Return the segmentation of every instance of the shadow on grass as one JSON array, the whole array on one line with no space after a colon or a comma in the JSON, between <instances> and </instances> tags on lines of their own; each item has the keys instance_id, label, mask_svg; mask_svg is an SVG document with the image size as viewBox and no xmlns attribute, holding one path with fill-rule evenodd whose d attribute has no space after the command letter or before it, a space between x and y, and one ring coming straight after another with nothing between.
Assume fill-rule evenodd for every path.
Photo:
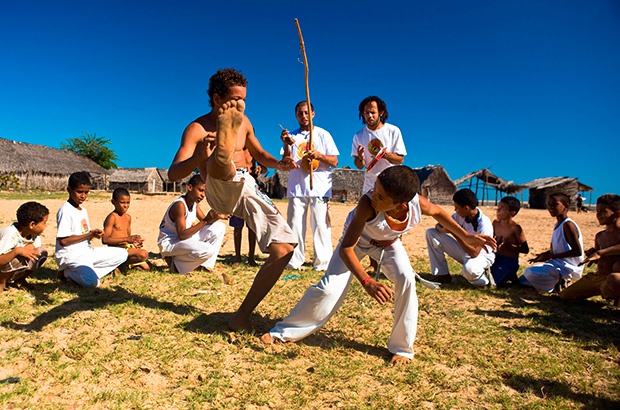
<instances>
[{"instance_id":1,"label":"shadow on grass","mask_svg":"<svg viewBox=\"0 0 620 410\"><path fill-rule=\"evenodd\" d=\"M524 332L529 331L544 334L558 334L588 342L592 342L592 349L597 350L602 349L597 343L612 344L620 349L620 312L605 301L593 299L575 303L567 303L555 296L540 295L531 288L515 286L491 291L496 297L504 297L507 301L501 309L491 310L474 309L475 314L508 319L526 319L526 323L534 323L530 326L518 326L510 329Z\"/></svg>"},{"instance_id":2,"label":"shadow on grass","mask_svg":"<svg viewBox=\"0 0 620 410\"><path fill-rule=\"evenodd\" d=\"M534 378L527 376L512 374L503 374L504 384L521 393L530 393L542 399L549 399L555 397L559 397L583 404L584 408L593 409L616 409L620 408L620 401L612 400L608 398L600 397L591 394L577 393L568 385L554 380Z\"/></svg>"},{"instance_id":3,"label":"shadow on grass","mask_svg":"<svg viewBox=\"0 0 620 410\"><path fill-rule=\"evenodd\" d=\"M358 342L348 338L344 332L338 331L328 335L324 332L320 330L310 335L301 341L296 342L309 346L318 347L328 350L339 348L346 348L355 350L389 360L391 355L386 348L382 348ZM194 319L183 326L184 330L198 333L227 335L230 341L234 342L234 337L230 336L236 332L229 330L227 325L234 313L215 312L210 314L200 314ZM255 330L254 335L258 338L263 334L269 332L277 320L266 316L253 314L251 318ZM257 345L252 347L254 350L261 351L266 347L259 341ZM291 353L285 353L288 357Z\"/></svg>"},{"instance_id":4,"label":"shadow on grass","mask_svg":"<svg viewBox=\"0 0 620 410\"><path fill-rule=\"evenodd\" d=\"M68 317L74 312L91 310L131 302L149 308L166 310L181 315L194 314L197 309L188 305L180 305L168 302L163 302L153 298L140 295L127 290L120 286L112 286L108 288L83 288L71 281L61 282L56 280L56 270L45 268L36 271L36 278L49 279L49 281L35 284L34 289L29 292L35 297L39 305L52 304L50 296L54 291L59 290L75 294L76 297L50 309L36 317L30 324L20 324L12 322L3 322L1 326L27 331L40 331L47 325L62 317Z\"/></svg>"}]
</instances>

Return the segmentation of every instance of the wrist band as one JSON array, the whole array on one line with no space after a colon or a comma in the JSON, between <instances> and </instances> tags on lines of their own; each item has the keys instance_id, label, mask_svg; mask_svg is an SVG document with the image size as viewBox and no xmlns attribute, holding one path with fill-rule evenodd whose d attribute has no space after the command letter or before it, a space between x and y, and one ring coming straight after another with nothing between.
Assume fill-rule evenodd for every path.
<instances>
[{"instance_id":1,"label":"wrist band","mask_svg":"<svg viewBox=\"0 0 620 410\"><path fill-rule=\"evenodd\" d=\"M368 276L363 280L361 281L361 285L364 287L372 278L369 276Z\"/></svg>"}]
</instances>

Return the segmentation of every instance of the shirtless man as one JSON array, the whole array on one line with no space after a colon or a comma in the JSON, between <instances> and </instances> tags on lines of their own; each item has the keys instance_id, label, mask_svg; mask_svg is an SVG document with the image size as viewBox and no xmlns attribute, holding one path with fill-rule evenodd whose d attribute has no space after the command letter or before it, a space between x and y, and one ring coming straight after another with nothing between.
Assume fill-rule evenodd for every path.
<instances>
[{"instance_id":1,"label":"shirtless man","mask_svg":"<svg viewBox=\"0 0 620 410\"><path fill-rule=\"evenodd\" d=\"M210 78L208 93L212 110L190 123L183 132L180 146L168 171L169 178L173 181L185 177L198 168L206 183L206 198L210 206L220 213L234 215L244 219L256 234L261 251L270 255L258 272L246 297L227 325L233 330L251 329L250 315L276 283L290 259L297 242L290 228L270 199L258 190L254 179L247 170L239 169L234 164L244 164L244 146L257 162L267 167L285 170L298 168L290 157L278 160L263 149L255 135L251 121L244 115L247 81L243 75L234 69L221 69Z\"/></svg>"}]
</instances>

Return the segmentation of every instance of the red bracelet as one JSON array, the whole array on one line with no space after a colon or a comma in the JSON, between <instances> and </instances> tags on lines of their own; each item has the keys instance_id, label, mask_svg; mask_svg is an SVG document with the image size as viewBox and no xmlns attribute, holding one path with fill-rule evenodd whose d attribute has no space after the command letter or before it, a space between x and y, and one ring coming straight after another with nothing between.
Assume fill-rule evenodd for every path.
<instances>
[{"instance_id":1,"label":"red bracelet","mask_svg":"<svg viewBox=\"0 0 620 410\"><path fill-rule=\"evenodd\" d=\"M372 279L371 276L367 276L364 280L361 281L361 284L363 287Z\"/></svg>"}]
</instances>

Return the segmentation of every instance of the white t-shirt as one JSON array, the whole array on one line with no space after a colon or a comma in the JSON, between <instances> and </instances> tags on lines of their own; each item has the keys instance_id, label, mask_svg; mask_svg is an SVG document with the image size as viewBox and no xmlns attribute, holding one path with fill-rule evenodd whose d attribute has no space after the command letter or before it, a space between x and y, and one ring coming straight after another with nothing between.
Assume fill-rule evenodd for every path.
<instances>
[{"instance_id":1,"label":"white t-shirt","mask_svg":"<svg viewBox=\"0 0 620 410\"><path fill-rule=\"evenodd\" d=\"M474 229L474 225L471 223L466 221L466 219L460 216L456 213L453 214L452 217L467 233L472 234L480 234L487 235L493 237L494 233L492 221L477 207L478 212L477 225L477 229ZM486 244L483 249L479 252L482 254L495 255L491 247Z\"/></svg>"},{"instance_id":2,"label":"white t-shirt","mask_svg":"<svg viewBox=\"0 0 620 410\"><path fill-rule=\"evenodd\" d=\"M332 197L332 183L330 166L320 161L318 168L313 171L313 190L310 189L310 174L301 168L301 160L307 151L309 150L308 145L309 131L301 131L299 128L289 133L295 142L290 148L294 160L300 168L291 170L289 173L287 192L287 198L296 197ZM314 126L313 131L313 149L326 155L340 155L333 138L329 132L319 127ZM284 148L281 148L280 154L284 154Z\"/></svg>"},{"instance_id":3,"label":"white t-shirt","mask_svg":"<svg viewBox=\"0 0 620 410\"><path fill-rule=\"evenodd\" d=\"M386 122L382 127L377 130L371 130L366 126L354 135L351 152L351 156L356 157L358 145L362 145L365 148L364 153L364 159L366 166L370 163L377 153L385 146L388 153L393 153L404 156L407 154L401 132L399 128ZM384 158L378 161L370 171L366 170L365 175L363 192L365 193L372 189L378 175L385 169L394 165Z\"/></svg>"},{"instance_id":4,"label":"white t-shirt","mask_svg":"<svg viewBox=\"0 0 620 410\"><path fill-rule=\"evenodd\" d=\"M89 221L88 214L85 208L78 209L66 201L58 211L56 216L57 224L56 248L55 255L59 266L63 265L70 260L73 256L77 257L92 248L89 240L84 240L74 244L66 246L60 245L59 238L63 238L76 235L81 235L91 232Z\"/></svg>"},{"instance_id":5,"label":"white t-shirt","mask_svg":"<svg viewBox=\"0 0 620 410\"><path fill-rule=\"evenodd\" d=\"M0 255L5 254L17 247L23 247L29 244L33 244L35 248L41 246L41 239L38 235L30 239L24 238L19 232L15 223L0 230Z\"/></svg>"}]
</instances>

